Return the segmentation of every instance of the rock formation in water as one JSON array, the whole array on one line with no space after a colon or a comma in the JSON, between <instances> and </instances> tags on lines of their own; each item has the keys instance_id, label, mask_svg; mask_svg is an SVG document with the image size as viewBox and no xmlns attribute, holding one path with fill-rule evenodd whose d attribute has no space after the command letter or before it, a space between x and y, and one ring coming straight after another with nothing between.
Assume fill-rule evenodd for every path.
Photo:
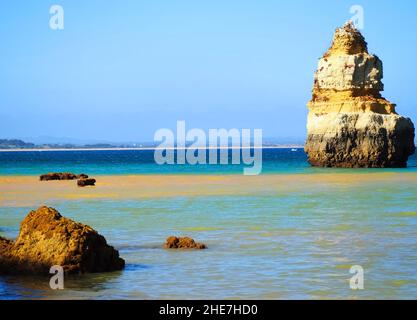
<instances>
[{"instance_id":1,"label":"rock formation in water","mask_svg":"<svg viewBox=\"0 0 417 320\"><path fill-rule=\"evenodd\" d=\"M308 104L309 112L307 126L308 135L305 148L310 164L314 166L335 167L405 167L409 156L415 152L414 137L414 127L411 120L396 114L395 105L382 97L380 93L383 89L382 79L383 75L381 60L375 55L369 54L364 38L350 21L341 28L336 29L331 47L319 61L317 70L315 74L312 98Z\"/></svg>"},{"instance_id":2,"label":"rock formation in water","mask_svg":"<svg viewBox=\"0 0 417 320\"><path fill-rule=\"evenodd\" d=\"M164 243L164 248L169 249L205 249L208 247L204 244L195 242L192 238L186 237L179 237L171 236L169 237L168 237L165 244Z\"/></svg>"},{"instance_id":3,"label":"rock formation in water","mask_svg":"<svg viewBox=\"0 0 417 320\"><path fill-rule=\"evenodd\" d=\"M83 178L78 180L77 181L77 185L80 187L90 186L94 186L96 182L96 180L92 178Z\"/></svg>"},{"instance_id":4,"label":"rock formation in water","mask_svg":"<svg viewBox=\"0 0 417 320\"><path fill-rule=\"evenodd\" d=\"M77 175L72 173L66 172L56 172L54 173L50 173L44 174L40 176L40 181L60 180L66 180L83 179L87 179L88 177L88 175L82 173Z\"/></svg>"},{"instance_id":5,"label":"rock formation in water","mask_svg":"<svg viewBox=\"0 0 417 320\"><path fill-rule=\"evenodd\" d=\"M58 265L64 268L65 273L103 272L124 269L125 261L119 257L118 251L108 245L105 238L90 227L73 221L62 216L55 209L44 206L35 211L31 211L21 224L19 236L15 242L0 237L0 274L12 273L17 274L49 274L50 268L54 265Z\"/></svg>"},{"instance_id":6,"label":"rock formation in water","mask_svg":"<svg viewBox=\"0 0 417 320\"><path fill-rule=\"evenodd\" d=\"M62 180L73 180L77 179L77 185L80 187L91 186L95 186L96 180L83 173L77 175L69 172L57 172L53 173L50 173L44 174L39 177L40 181Z\"/></svg>"},{"instance_id":7,"label":"rock formation in water","mask_svg":"<svg viewBox=\"0 0 417 320\"><path fill-rule=\"evenodd\" d=\"M9 240L2 237L0 237L0 275L4 274L9 273L8 270L10 270L11 271L14 266L11 265L9 257L9 254L13 244L13 242Z\"/></svg>"}]
</instances>

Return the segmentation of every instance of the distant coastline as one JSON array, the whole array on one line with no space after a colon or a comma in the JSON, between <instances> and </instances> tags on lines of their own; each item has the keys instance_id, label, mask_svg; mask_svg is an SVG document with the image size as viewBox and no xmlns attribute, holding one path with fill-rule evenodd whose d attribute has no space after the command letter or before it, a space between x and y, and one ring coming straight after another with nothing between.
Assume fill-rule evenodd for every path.
<instances>
[{"instance_id":1,"label":"distant coastline","mask_svg":"<svg viewBox=\"0 0 417 320\"><path fill-rule=\"evenodd\" d=\"M30 143L17 139L0 139L0 152L40 151L103 151L110 150L108 151L131 150L146 150L165 149L170 150L175 149L179 149L179 150L188 148L191 144L184 147L176 148L160 148L152 142L130 143L113 143L115 144L107 143L85 144L84 145L67 143L53 144L40 144ZM271 148L275 149L296 148L304 148L303 144L297 142L291 143L280 143L277 141L268 141L268 140L263 143L262 149ZM210 147L206 145L198 146L198 148L208 149L246 149L248 148L253 149L253 147L227 146ZM260 147L255 147L256 149Z\"/></svg>"},{"instance_id":2,"label":"distant coastline","mask_svg":"<svg viewBox=\"0 0 417 320\"><path fill-rule=\"evenodd\" d=\"M80 147L68 148L9 148L11 149L4 148L0 148L0 152L37 152L60 151L110 151L133 150L156 150L162 149L171 150L176 148L161 148L153 146L154 147L119 147L97 148ZM304 145L265 145L260 148L265 149L300 149L304 148ZM256 149L260 147L225 147L227 146L211 147L204 146L200 147L207 150L214 149ZM184 149L186 148L177 148L180 150Z\"/></svg>"}]
</instances>

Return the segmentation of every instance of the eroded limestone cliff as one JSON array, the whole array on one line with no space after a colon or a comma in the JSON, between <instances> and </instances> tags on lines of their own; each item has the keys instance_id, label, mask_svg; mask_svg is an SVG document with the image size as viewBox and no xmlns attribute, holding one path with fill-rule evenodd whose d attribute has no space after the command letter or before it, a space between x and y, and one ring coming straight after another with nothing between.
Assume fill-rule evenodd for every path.
<instances>
[{"instance_id":1,"label":"eroded limestone cliff","mask_svg":"<svg viewBox=\"0 0 417 320\"><path fill-rule=\"evenodd\" d=\"M310 163L315 166L338 167L405 167L408 157L415 152L414 139L414 126L410 119L398 115L395 110L395 105L381 96L380 92L384 89L382 81L383 73L382 62L377 56L368 53L367 45L364 36L349 22L341 28L336 29L331 46L319 61L314 80L312 99L308 103L309 112L307 126L308 134L305 148Z\"/></svg>"}]
</instances>

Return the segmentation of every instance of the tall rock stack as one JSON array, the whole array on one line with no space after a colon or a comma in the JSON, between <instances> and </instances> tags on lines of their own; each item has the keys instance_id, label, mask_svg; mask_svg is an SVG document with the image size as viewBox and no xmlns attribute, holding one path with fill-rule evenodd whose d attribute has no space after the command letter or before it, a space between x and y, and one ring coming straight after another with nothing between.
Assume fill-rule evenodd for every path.
<instances>
[{"instance_id":1,"label":"tall rock stack","mask_svg":"<svg viewBox=\"0 0 417 320\"><path fill-rule=\"evenodd\" d=\"M308 135L305 147L310 164L314 166L333 167L405 167L409 156L415 152L414 137L414 127L411 120L396 114L395 105L382 97L380 93L384 89L381 80L383 76L381 60L376 56L368 53L367 44L364 38L350 21L341 28L336 29L331 47L319 61L317 70L315 74L312 98L308 104L309 112L307 125Z\"/></svg>"}]
</instances>

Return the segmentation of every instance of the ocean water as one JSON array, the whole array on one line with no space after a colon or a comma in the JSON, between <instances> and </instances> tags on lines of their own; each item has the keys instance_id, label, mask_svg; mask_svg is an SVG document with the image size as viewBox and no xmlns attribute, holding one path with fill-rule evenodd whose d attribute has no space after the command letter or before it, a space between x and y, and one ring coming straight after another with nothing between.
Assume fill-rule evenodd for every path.
<instances>
[{"instance_id":1,"label":"ocean water","mask_svg":"<svg viewBox=\"0 0 417 320\"><path fill-rule=\"evenodd\" d=\"M231 155L229 151L229 164L225 165L186 165L159 165L155 163L153 150L84 150L82 151L39 151L17 152L0 152L0 175L38 175L43 173L68 171L78 173L84 172L94 175L156 174L241 174L244 167L253 166L243 164L231 165ZM307 162L307 157L303 149L279 149L265 148L262 153L262 174L287 173L320 173L336 172L344 173L353 171L349 169L312 168ZM417 154L410 157L407 169L383 169L383 171L397 172L412 171L417 172ZM358 169L354 173L367 172L381 172L381 169Z\"/></svg>"},{"instance_id":2,"label":"ocean water","mask_svg":"<svg viewBox=\"0 0 417 320\"><path fill-rule=\"evenodd\" d=\"M0 299L214 299L377 299L417 299L417 179L408 179L417 174L415 169L416 157L411 158L411 167L404 169L343 170L309 168L303 150L295 152L284 149L264 149L263 175L294 174L291 189L279 185L258 189L245 196L239 194L207 195L137 199L50 199L48 205L55 207L65 216L92 226L107 238L109 243L117 248L127 264L124 271L66 277L64 290L53 291L49 288L48 279L35 277L0 277ZM153 163L153 153L148 151L66 151L62 152L0 153L0 175L35 175L51 171L70 171L97 174L241 174L241 167L221 166L182 166L158 166ZM34 207L9 206L0 208L0 235L12 238L17 236L20 221ZM164 239L171 234L190 236L208 245L208 249L199 251L169 251L161 248ZM347 173L352 174L377 175L381 172L391 172L386 179L320 181L321 173ZM354 265L362 265L364 272L364 290L351 290L349 286L349 268ZM318 175L314 183L297 182L298 177L303 174Z\"/></svg>"}]
</instances>

